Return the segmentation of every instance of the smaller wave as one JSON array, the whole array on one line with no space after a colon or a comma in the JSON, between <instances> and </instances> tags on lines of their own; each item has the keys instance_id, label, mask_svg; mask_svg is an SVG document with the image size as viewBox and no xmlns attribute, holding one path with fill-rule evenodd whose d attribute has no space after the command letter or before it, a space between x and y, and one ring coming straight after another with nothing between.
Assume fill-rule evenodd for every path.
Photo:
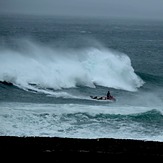
<instances>
[{"instance_id":1,"label":"smaller wave","mask_svg":"<svg viewBox=\"0 0 163 163\"><path fill-rule=\"evenodd\" d=\"M121 121L126 121L128 119L130 121L140 122L145 123L158 123L162 124L163 120L163 116L161 112L159 110L153 109L151 110L150 110L143 112L139 113L125 114L116 114L112 113L114 114L106 113L98 113L94 114L86 112L79 112L64 114L62 115L70 118L75 117L79 119L83 116L83 117L87 117L89 119L94 119L98 121L99 120L105 119L107 120L109 119Z\"/></svg>"},{"instance_id":2,"label":"smaller wave","mask_svg":"<svg viewBox=\"0 0 163 163\"><path fill-rule=\"evenodd\" d=\"M161 112L155 109L151 110L149 110L149 111L136 114L126 114L128 115L120 114L116 114L102 113L92 114L85 112L81 112L62 114L61 116L62 120L68 122L73 122L73 125L77 126L84 125L90 125L95 126L93 125L98 124L98 126L110 126L113 130L117 130L118 131L121 127L121 129L125 128L126 131L127 127L130 131L131 132L135 132L141 134L145 134L145 133L150 131L152 133L146 134L148 135L152 134L157 135L156 133L157 131L159 135L159 131L163 129L162 122L163 124L163 116ZM153 130L155 130L156 131L154 132Z\"/></svg>"},{"instance_id":3,"label":"smaller wave","mask_svg":"<svg viewBox=\"0 0 163 163\"><path fill-rule=\"evenodd\" d=\"M151 125L156 124L162 124L163 122L163 115L159 110L153 109L151 110L150 110L146 112L141 113L132 115L130 115L130 117L132 120L133 121L147 123L151 123Z\"/></svg>"}]
</instances>

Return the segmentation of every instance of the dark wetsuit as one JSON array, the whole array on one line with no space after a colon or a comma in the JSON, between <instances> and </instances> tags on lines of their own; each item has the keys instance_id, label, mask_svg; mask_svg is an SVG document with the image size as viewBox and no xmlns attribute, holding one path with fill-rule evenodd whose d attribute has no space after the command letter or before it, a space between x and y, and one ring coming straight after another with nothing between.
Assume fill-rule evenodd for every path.
<instances>
[{"instance_id":1,"label":"dark wetsuit","mask_svg":"<svg viewBox=\"0 0 163 163\"><path fill-rule=\"evenodd\" d=\"M109 97L111 96L109 91L108 90L107 97L107 98L111 98Z\"/></svg>"}]
</instances>

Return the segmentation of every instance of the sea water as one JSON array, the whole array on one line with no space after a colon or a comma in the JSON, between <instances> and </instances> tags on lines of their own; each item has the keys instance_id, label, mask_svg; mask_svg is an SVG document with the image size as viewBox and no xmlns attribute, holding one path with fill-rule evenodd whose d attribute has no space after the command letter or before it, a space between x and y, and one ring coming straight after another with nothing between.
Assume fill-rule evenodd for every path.
<instances>
[{"instance_id":1,"label":"sea water","mask_svg":"<svg viewBox=\"0 0 163 163\"><path fill-rule=\"evenodd\" d=\"M20 16L0 16L0 125L0 136L36 136L59 137L82 138L90 139L93 138L111 138L134 139L159 141L163 141L163 45L163 22L158 21L117 19L93 19L57 17L44 17ZM108 89L117 100L114 102L90 99L90 96L106 96Z\"/></svg>"}]
</instances>

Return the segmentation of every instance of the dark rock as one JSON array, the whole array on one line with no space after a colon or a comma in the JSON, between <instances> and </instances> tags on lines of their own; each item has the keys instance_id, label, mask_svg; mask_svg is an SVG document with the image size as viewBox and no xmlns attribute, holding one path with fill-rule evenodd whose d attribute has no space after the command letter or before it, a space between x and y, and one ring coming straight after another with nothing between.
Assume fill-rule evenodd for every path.
<instances>
[{"instance_id":1,"label":"dark rock","mask_svg":"<svg viewBox=\"0 0 163 163\"><path fill-rule=\"evenodd\" d=\"M69 138L47 137L20 137L4 136L0 136L0 153L10 153L8 152L16 153L14 152L21 153L52 153L56 155L55 160L68 161L72 162L73 161L78 162L91 160L92 161L102 161L107 160L111 158L132 158L130 157L137 158L163 158L163 142L149 141L122 139L103 138L97 139L85 139Z\"/></svg>"}]
</instances>

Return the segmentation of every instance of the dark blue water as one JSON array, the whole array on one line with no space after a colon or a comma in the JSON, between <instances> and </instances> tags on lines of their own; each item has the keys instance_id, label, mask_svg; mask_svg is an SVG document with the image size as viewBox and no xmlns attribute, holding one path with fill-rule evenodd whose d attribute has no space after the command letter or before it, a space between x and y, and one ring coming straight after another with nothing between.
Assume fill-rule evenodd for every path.
<instances>
[{"instance_id":1,"label":"dark blue water","mask_svg":"<svg viewBox=\"0 0 163 163\"><path fill-rule=\"evenodd\" d=\"M50 17L0 16L0 120L1 124L0 131L0 135L33 136L48 136L71 137L92 138L103 137L137 139L141 139L163 141L162 137L163 131L163 71L163 22L155 21L138 20L100 19L78 19L72 18ZM93 100L89 96L105 96L108 90L116 98L116 102L110 101Z\"/></svg>"}]
</instances>

